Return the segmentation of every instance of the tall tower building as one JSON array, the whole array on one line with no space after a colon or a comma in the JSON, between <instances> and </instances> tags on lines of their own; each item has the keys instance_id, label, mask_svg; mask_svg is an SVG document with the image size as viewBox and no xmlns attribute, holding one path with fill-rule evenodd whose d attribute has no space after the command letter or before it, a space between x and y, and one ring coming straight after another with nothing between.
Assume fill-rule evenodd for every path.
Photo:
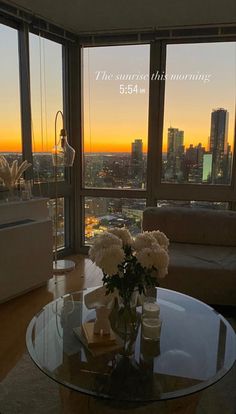
<instances>
[{"instance_id":1,"label":"tall tower building","mask_svg":"<svg viewBox=\"0 0 236 414\"><path fill-rule=\"evenodd\" d=\"M212 155L212 183L224 183L225 176L224 178L226 168L225 163L227 158L228 136L228 121L229 115L227 110L223 108L218 108L220 109L213 110L211 114L211 125L210 132L209 151Z\"/></svg>"},{"instance_id":2,"label":"tall tower building","mask_svg":"<svg viewBox=\"0 0 236 414\"><path fill-rule=\"evenodd\" d=\"M202 182L207 183L211 183L212 179L212 154L210 153L205 153L203 156L203 169L202 178Z\"/></svg>"},{"instance_id":3,"label":"tall tower building","mask_svg":"<svg viewBox=\"0 0 236 414\"><path fill-rule=\"evenodd\" d=\"M142 139L135 139L135 140L131 145L131 177L136 181L136 185L139 187L143 186L142 185L143 177L143 144Z\"/></svg>"},{"instance_id":4,"label":"tall tower building","mask_svg":"<svg viewBox=\"0 0 236 414\"><path fill-rule=\"evenodd\" d=\"M188 182L197 183L201 183L202 181L203 167L203 158L205 153L205 149L200 142L197 146L193 146L193 144L190 144L189 148L186 149L185 160L185 177Z\"/></svg>"},{"instance_id":5,"label":"tall tower building","mask_svg":"<svg viewBox=\"0 0 236 414\"><path fill-rule=\"evenodd\" d=\"M172 152L176 153L178 151L179 147L183 146L184 138L184 131L179 130L178 128L174 128L170 127L169 129L168 127L168 153L172 153Z\"/></svg>"},{"instance_id":6,"label":"tall tower building","mask_svg":"<svg viewBox=\"0 0 236 414\"><path fill-rule=\"evenodd\" d=\"M143 146L142 139L135 139L135 140L131 145L131 161L136 161L134 162L141 161L142 161L143 157Z\"/></svg>"},{"instance_id":7,"label":"tall tower building","mask_svg":"<svg viewBox=\"0 0 236 414\"><path fill-rule=\"evenodd\" d=\"M167 163L166 176L167 180L173 180L180 179L183 174L183 169L184 145L184 131L179 130L178 128L174 128L170 127L168 130L167 154Z\"/></svg>"}]
</instances>

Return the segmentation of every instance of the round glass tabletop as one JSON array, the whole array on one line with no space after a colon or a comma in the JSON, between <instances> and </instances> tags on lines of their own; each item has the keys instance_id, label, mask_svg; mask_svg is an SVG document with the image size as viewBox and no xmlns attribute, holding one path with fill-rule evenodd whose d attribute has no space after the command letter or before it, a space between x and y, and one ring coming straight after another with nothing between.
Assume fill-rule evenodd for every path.
<instances>
[{"instance_id":1,"label":"round glass tabletop","mask_svg":"<svg viewBox=\"0 0 236 414\"><path fill-rule=\"evenodd\" d=\"M54 380L74 390L94 396L132 402L137 401L152 401L165 400L185 396L206 388L222 378L232 367L236 359L236 336L233 329L223 316L207 305L189 296L162 288L157 288L157 301L160 307L160 315L162 322L160 341L149 342L142 339L140 325L133 346L133 354L128 357L121 356L119 349L97 353L89 351L81 342L73 330L81 327L82 323L94 319L96 311L87 309L84 302L85 295L93 289L88 289L66 295L46 305L31 321L28 327L26 337L27 348L32 359L41 370Z\"/></svg>"}]
</instances>

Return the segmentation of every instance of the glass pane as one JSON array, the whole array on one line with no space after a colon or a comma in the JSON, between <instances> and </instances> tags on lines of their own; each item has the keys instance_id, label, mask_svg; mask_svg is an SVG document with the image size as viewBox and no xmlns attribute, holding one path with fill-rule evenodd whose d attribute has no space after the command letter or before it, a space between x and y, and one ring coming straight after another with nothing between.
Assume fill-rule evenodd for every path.
<instances>
[{"instance_id":1,"label":"glass pane","mask_svg":"<svg viewBox=\"0 0 236 414\"><path fill-rule=\"evenodd\" d=\"M133 45L131 46L117 46L84 48L83 65L84 74L83 81L84 115L84 187L138 188L146 188L146 161L148 125L149 73L149 57L150 49L149 45Z\"/></svg>"},{"instance_id":2,"label":"glass pane","mask_svg":"<svg viewBox=\"0 0 236 414\"><path fill-rule=\"evenodd\" d=\"M10 165L16 159L21 162L22 156L21 123L20 104L19 75L18 44L18 31L2 24L0 24L0 54L2 57L1 62L0 91L1 89L0 110L1 134L2 137L0 143L0 154L5 156Z\"/></svg>"},{"instance_id":3,"label":"glass pane","mask_svg":"<svg viewBox=\"0 0 236 414\"><path fill-rule=\"evenodd\" d=\"M34 182L45 182L54 180L54 174L51 155L52 149L55 145L55 134L54 130L55 118L57 111L63 109L63 95L62 72L62 46L55 42L40 37L30 33L29 37L30 55L31 98L32 112L32 135L34 178ZM60 130L63 127L60 115L57 124L57 140L58 142ZM59 180L64 180L64 169L58 166L58 176Z\"/></svg>"},{"instance_id":4,"label":"glass pane","mask_svg":"<svg viewBox=\"0 0 236 414\"><path fill-rule=\"evenodd\" d=\"M58 219L57 232L56 229L56 222L55 218L56 216L56 199L50 199L50 200L48 204L49 209L49 213L53 223L53 247L55 251L55 238L57 233L57 249L61 249L65 247L65 202L63 197L60 198L58 198Z\"/></svg>"},{"instance_id":5,"label":"glass pane","mask_svg":"<svg viewBox=\"0 0 236 414\"><path fill-rule=\"evenodd\" d=\"M141 231L142 223L142 213L146 206L146 199L125 199L97 197L86 197L84 206L85 212L85 242L91 244L95 236L112 227L127 227L133 236L134 236Z\"/></svg>"},{"instance_id":6,"label":"glass pane","mask_svg":"<svg viewBox=\"0 0 236 414\"><path fill-rule=\"evenodd\" d=\"M174 183L221 184L231 184L232 154L234 142L235 112L236 60L236 43L232 42L222 43L180 44L167 46L166 82L162 163L162 181Z\"/></svg>"},{"instance_id":7,"label":"glass pane","mask_svg":"<svg viewBox=\"0 0 236 414\"><path fill-rule=\"evenodd\" d=\"M157 207L179 207L200 208L204 208L218 210L225 210L229 209L229 203L227 202L220 202L200 201L192 201L166 200L158 200L157 205Z\"/></svg>"}]
</instances>

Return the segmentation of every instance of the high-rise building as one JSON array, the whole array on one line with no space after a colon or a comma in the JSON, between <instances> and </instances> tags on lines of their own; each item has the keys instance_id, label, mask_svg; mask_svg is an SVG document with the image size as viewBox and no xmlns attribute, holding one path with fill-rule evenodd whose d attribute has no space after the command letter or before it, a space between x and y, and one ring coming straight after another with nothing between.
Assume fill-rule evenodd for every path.
<instances>
[{"instance_id":1,"label":"high-rise building","mask_svg":"<svg viewBox=\"0 0 236 414\"><path fill-rule=\"evenodd\" d=\"M135 140L131 145L131 176L137 183L135 184L139 187L143 186L142 185L143 177L143 144L142 139L135 139Z\"/></svg>"},{"instance_id":2,"label":"high-rise building","mask_svg":"<svg viewBox=\"0 0 236 414\"><path fill-rule=\"evenodd\" d=\"M210 153L205 153L203 156L203 165L202 182L208 183L211 183L212 177L212 154Z\"/></svg>"},{"instance_id":3,"label":"high-rise building","mask_svg":"<svg viewBox=\"0 0 236 414\"><path fill-rule=\"evenodd\" d=\"M225 172L227 170L227 166L225 164L227 161L228 135L228 121L229 115L227 110L223 108L218 108L220 109L213 110L211 114L211 123L209 148L209 152L212 153L212 183L224 183L226 179Z\"/></svg>"},{"instance_id":4,"label":"high-rise building","mask_svg":"<svg viewBox=\"0 0 236 414\"><path fill-rule=\"evenodd\" d=\"M133 162L137 162L142 161L143 157L143 144L142 139L135 139L135 140L131 145L131 161Z\"/></svg>"},{"instance_id":5,"label":"high-rise building","mask_svg":"<svg viewBox=\"0 0 236 414\"><path fill-rule=\"evenodd\" d=\"M170 127L168 130L167 156L167 165L165 177L168 181L181 179L183 172L184 147L184 131L179 130L178 128L174 128Z\"/></svg>"},{"instance_id":6,"label":"high-rise building","mask_svg":"<svg viewBox=\"0 0 236 414\"><path fill-rule=\"evenodd\" d=\"M200 142L197 146L193 146L193 144L189 144L191 145L186 149L185 160L185 164L184 168L185 176L186 181L194 183L201 183L202 181L203 167L203 158L205 151L205 147L201 147L203 146Z\"/></svg>"}]
</instances>

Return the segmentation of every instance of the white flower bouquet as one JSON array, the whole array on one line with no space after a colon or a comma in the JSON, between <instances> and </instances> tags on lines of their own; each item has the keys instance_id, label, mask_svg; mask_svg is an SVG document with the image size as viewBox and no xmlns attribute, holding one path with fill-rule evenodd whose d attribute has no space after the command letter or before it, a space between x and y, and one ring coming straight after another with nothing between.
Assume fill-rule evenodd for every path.
<instances>
[{"instance_id":1,"label":"white flower bouquet","mask_svg":"<svg viewBox=\"0 0 236 414\"><path fill-rule=\"evenodd\" d=\"M89 251L89 255L91 259L103 272L103 283L106 287L106 294L112 293L117 290L125 305L130 303L132 295L135 291L141 294L145 294L148 287L154 286L158 286L158 278L164 278L168 271L169 256L168 251L169 241L165 234L159 231L144 232L137 235L135 239L132 238L130 233L126 228L115 228L103 233L96 238Z\"/></svg>"}]
</instances>

